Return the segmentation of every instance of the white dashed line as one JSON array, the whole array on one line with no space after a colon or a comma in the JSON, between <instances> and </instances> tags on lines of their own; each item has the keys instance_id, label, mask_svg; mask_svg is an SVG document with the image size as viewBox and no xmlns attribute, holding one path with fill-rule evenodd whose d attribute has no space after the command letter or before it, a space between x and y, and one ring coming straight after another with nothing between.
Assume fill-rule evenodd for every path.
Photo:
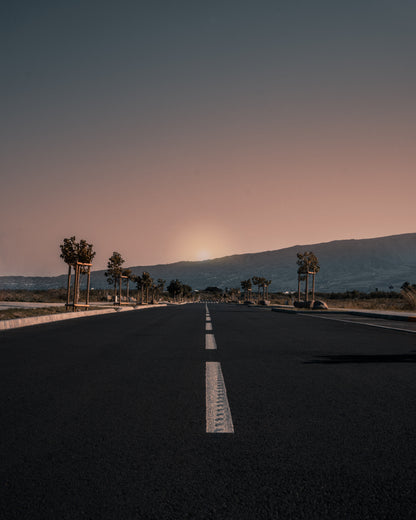
<instances>
[{"instance_id":1,"label":"white dashed line","mask_svg":"<svg viewBox=\"0 0 416 520\"><path fill-rule=\"evenodd\" d=\"M217 348L217 347L214 335L211 333L205 335L205 346L206 350L216 350Z\"/></svg>"},{"instance_id":2,"label":"white dashed line","mask_svg":"<svg viewBox=\"0 0 416 520\"><path fill-rule=\"evenodd\" d=\"M206 362L206 433L234 433L234 428L223 376L220 363L218 362Z\"/></svg>"},{"instance_id":3,"label":"white dashed line","mask_svg":"<svg viewBox=\"0 0 416 520\"><path fill-rule=\"evenodd\" d=\"M234 429L223 376L220 363L218 362L206 362L206 433L234 433ZM215 337L211 331L213 330L210 314L206 305L206 325L205 346L206 350L216 350L217 348Z\"/></svg>"}]
</instances>

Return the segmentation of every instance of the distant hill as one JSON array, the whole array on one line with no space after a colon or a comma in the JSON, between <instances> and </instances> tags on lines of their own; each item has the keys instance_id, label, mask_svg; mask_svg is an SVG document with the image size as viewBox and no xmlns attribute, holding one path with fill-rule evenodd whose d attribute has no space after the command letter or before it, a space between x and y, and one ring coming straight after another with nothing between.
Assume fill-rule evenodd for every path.
<instances>
[{"instance_id":1,"label":"distant hill","mask_svg":"<svg viewBox=\"0 0 416 520\"><path fill-rule=\"evenodd\" d=\"M297 288L296 253L312 250L318 257L322 269L317 276L317 289L324 291L341 291L355 289L367 291L376 289L386 290L392 285L396 290L406 281L416 284L416 233L411 233L378 238L354 240L341 240L317 244L299 245L274 251L235 255L206 261L182 262L150 266L137 266L130 268L137 274L147 270L154 279L162 278L168 281L177 278L197 289L203 289L208 286L229 287L240 287L240 281L255 276L263 276L273 280L271 290L293 290ZM0 289L43 289L65 287L66 275L54 277L38 277L6 276L0 277ZM108 287L103 271L93 271L91 279L91 286L97 288Z\"/></svg>"}]
</instances>

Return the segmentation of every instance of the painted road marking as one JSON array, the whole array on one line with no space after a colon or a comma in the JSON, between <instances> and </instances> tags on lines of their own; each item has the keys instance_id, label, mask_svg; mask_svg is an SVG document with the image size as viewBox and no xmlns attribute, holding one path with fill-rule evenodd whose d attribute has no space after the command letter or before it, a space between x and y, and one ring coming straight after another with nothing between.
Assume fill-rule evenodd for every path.
<instances>
[{"instance_id":1,"label":"painted road marking","mask_svg":"<svg viewBox=\"0 0 416 520\"><path fill-rule=\"evenodd\" d=\"M234 433L234 428L226 390L220 362L206 362L206 433Z\"/></svg>"},{"instance_id":2,"label":"painted road marking","mask_svg":"<svg viewBox=\"0 0 416 520\"><path fill-rule=\"evenodd\" d=\"M373 327L380 328L397 331L403 332L416 333L416 331L409 329L405 329L397 327L382 325L371 323L359 321L355 321L344 319L336 318L325 316L314 316L303 314L301 315L309 317L324 319L332 321L336 321L351 324L356 324L365 325Z\"/></svg>"},{"instance_id":3,"label":"painted road marking","mask_svg":"<svg viewBox=\"0 0 416 520\"><path fill-rule=\"evenodd\" d=\"M207 322L206 325L206 330L208 331L212 331L213 329L212 324L211 322Z\"/></svg>"},{"instance_id":4,"label":"painted road marking","mask_svg":"<svg viewBox=\"0 0 416 520\"><path fill-rule=\"evenodd\" d=\"M212 333L208 333L205 337L205 348L208 350L216 350L217 348L217 347L214 335Z\"/></svg>"}]
</instances>

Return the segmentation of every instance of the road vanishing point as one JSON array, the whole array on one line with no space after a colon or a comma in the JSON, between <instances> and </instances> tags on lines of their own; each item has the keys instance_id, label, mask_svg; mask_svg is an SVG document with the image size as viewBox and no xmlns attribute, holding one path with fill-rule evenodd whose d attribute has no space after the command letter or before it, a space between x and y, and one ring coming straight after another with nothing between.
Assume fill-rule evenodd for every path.
<instances>
[{"instance_id":1,"label":"road vanishing point","mask_svg":"<svg viewBox=\"0 0 416 520\"><path fill-rule=\"evenodd\" d=\"M0 519L121 519L167 520L176 519L416 519L416 334L412 331L295 314L287 314L239 305L200 303L90 317L0 332L1 458Z\"/></svg>"}]
</instances>

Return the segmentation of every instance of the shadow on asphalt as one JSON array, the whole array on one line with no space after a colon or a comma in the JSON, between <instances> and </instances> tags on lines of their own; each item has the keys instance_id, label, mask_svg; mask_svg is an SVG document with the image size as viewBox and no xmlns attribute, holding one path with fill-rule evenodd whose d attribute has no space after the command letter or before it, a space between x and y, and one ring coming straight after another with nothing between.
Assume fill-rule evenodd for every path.
<instances>
[{"instance_id":1,"label":"shadow on asphalt","mask_svg":"<svg viewBox=\"0 0 416 520\"><path fill-rule=\"evenodd\" d=\"M358 364L363 363L416 363L416 354L408 354L380 355L338 355L318 356L320 358L309 361L304 361L303 364L339 364L354 363Z\"/></svg>"}]
</instances>

